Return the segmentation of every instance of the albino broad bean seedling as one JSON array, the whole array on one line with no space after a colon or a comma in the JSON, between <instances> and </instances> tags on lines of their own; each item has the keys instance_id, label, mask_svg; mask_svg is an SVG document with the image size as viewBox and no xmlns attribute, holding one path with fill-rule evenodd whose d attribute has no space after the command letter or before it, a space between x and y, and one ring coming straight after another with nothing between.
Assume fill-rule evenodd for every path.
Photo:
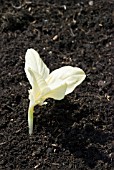
<instances>
[{"instance_id":1,"label":"albino broad bean seedling","mask_svg":"<svg viewBox=\"0 0 114 170\"><path fill-rule=\"evenodd\" d=\"M28 49L25 56L25 72L28 79L32 88L32 89L29 90L29 99L30 101L28 111L28 118L29 134L31 135L33 132L33 117L34 107L37 105L41 105L46 104L45 100L48 98L52 98L56 100L60 100L64 98L64 96L72 92L75 88L77 86L82 83L86 76L83 70L77 67L65 66L55 70L50 73L49 69L42 60L37 52L33 49Z\"/></svg>"}]
</instances>

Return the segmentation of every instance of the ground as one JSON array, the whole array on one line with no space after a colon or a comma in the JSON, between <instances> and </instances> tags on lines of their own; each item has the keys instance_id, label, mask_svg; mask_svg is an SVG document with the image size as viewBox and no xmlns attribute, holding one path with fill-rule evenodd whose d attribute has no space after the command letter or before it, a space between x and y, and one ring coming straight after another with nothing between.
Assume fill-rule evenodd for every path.
<instances>
[{"instance_id":1,"label":"ground","mask_svg":"<svg viewBox=\"0 0 114 170\"><path fill-rule=\"evenodd\" d=\"M0 3L0 95L0 170L43 170L92 170L112 170L114 165L114 131L113 126L114 116L113 118L114 110L114 51L113 47L114 35L114 0L97 0L93 1L85 0L67 0L61 1L41 0L21 1L1 0ZM56 101L52 99L47 100L48 104L42 107L36 106L34 114L34 131L32 136L29 136L28 132L27 113L29 101L28 96L28 90L31 88L24 71L25 57L25 53L28 48L33 48L39 52L41 57L51 71L66 65L77 66L83 69L87 76L84 82L74 90L74 92L68 95L62 101Z\"/></svg>"}]
</instances>

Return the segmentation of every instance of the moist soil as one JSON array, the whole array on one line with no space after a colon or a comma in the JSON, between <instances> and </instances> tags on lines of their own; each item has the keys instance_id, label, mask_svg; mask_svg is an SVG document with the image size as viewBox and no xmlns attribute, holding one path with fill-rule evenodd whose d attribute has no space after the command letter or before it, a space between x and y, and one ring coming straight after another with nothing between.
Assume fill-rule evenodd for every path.
<instances>
[{"instance_id":1,"label":"moist soil","mask_svg":"<svg viewBox=\"0 0 114 170\"><path fill-rule=\"evenodd\" d=\"M75 0L53 1L49 0L45 1L44 0L22 1L0 0L0 170L58 170L113 170L114 162L114 130L113 126L114 116L113 118L114 110L114 51L113 47L114 35L114 0L109 0L83 1ZM48 104L42 107L36 106L34 114L34 129L33 133L30 137L28 133L27 112L29 103L28 94L28 90L31 88L24 71L25 59L25 53L28 48L33 48L38 51L41 57L51 71L66 65L76 66L82 68L85 72L87 76L84 82L79 86L70 94L60 101L56 101L52 99L47 100Z\"/></svg>"}]
</instances>

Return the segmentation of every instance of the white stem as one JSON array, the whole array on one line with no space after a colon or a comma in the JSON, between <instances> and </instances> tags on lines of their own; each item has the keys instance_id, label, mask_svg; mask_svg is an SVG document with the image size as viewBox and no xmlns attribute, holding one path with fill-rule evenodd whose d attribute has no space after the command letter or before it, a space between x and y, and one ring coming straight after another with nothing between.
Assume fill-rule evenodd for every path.
<instances>
[{"instance_id":1,"label":"white stem","mask_svg":"<svg viewBox=\"0 0 114 170\"><path fill-rule=\"evenodd\" d=\"M33 132L33 115L34 107L32 105L32 108L29 104L28 115L28 122L29 130L29 134L30 136Z\"/></svg>"}]
</instances>

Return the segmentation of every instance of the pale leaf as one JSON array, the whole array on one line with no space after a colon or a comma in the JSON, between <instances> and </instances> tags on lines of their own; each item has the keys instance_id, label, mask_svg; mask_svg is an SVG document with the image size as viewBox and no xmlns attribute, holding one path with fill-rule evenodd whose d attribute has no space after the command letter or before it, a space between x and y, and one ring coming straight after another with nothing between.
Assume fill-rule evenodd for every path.
<instances>
[{"instance_id":1,"label":"pale leaf","mask_svg":"<svg viewBox=\"0 0 114 170\"><path fill-rule=\"evenodd\" d=\"M60 100L64 98L67 87L67 84L65 83L63 84L61 84L55 87L51 87L53 86L49 87L52 89L46 94L45 94L44 98L47 99L48 98L52 98L56 100Z\"/></svg>"},{"instance_id":2,"label":"pale leaf","mask_svg":"<svg viewBox=\"0 0 114 170\"><path fill-rule=\"evenodd\" d=\"M67 88L65 94L66 95L72 92L75 88L76 87L84 80L86 76L83 70L77 67L65 66L63 67L62 67L53 71L47 78L46 81L48 85L52 84L51 85L58 82L58 78L59 79L65 83L67 84Z\"/></svg>"},{"instance_id":3,"label":"pale leaf","mask_svg":"<svg viewBox=\"0 0 114 170\"><path fill-rule=\"evenodd\" d=\"M26 75L31 85L32 86L33 86L33 82L31 82L31 76L29 70L30 69L41 76L43 80L44 79L45 79L47 78L49 74L49 70L45 64L42 60L37 52L33 49L28 49L25 56L25 69Z\"/></svg>"}]
</instances>

